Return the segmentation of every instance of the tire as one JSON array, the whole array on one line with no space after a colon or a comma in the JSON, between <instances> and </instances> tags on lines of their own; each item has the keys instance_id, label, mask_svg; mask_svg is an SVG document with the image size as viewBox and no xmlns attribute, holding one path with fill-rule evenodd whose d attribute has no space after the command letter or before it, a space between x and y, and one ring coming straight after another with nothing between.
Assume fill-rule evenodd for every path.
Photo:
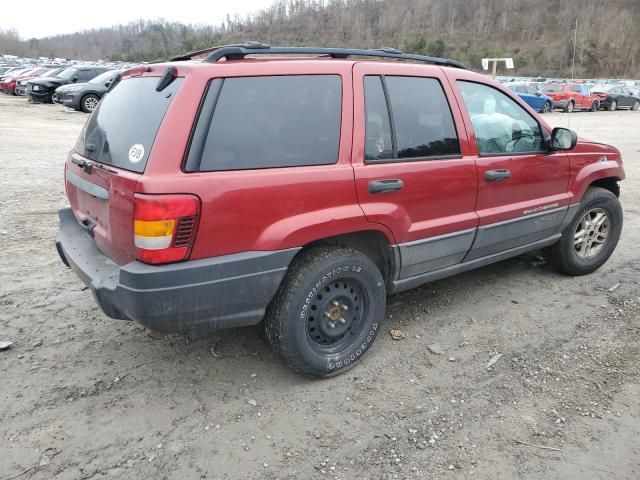
<instances>
[{"instance_id":1,"label":"tire","mask_svg":"<svg viewBox=\"0 0 640 480\"><path fill-rule=\"evenodd\" d=\"M593 112L595 112L599 110L599 103L597 101L593 101L590 110Z\"/></svg>"},{"instance_id":2,"label":"tire","mask_svg":"<svg viewBox=\"0 0 640 480\"><path fill-rule=\"evenodd\" d=\"M609 105L608 110L611 111L615 111L617 108L617 102L614 100L613 99Z\"/></svg>"},{"instance_id":3,"label":"tire","mask_svg":"<svg viewBox=\"0 0 640 480\"><path fill-rule=\"evenodd\" d=\"M640 110L640 103L639 101L635 101L631 108L632 111L636 111Z\"/></svg>"},{"instance_id":4,"label":"tire","mask_svg":"<svg viewBox=\"0 0 640 480\"><path fill-rule=\"evenodd\" d=\"M623 215L621 206L617 197L608 190L598 187L590 187L585 194L581 203L579 211L564 231L560 240L555 244L542 250L544 258L557 270L569 275L584 275L594 271L604 264L614 251L620 238L623 222ZM598 215L605 215L603 220L597 225L591 222L601 219ZM593 239L598 239L605 238L601 243L596 243ZM581 237L577 238L581 231ZM586 218L588 222L583 223Z\"/></svg>"},{"instance_id":5,"label":"tire","mask_svg":"<svg viewBox=\"0 0 640 480\"><path fill-rule=\"evenodd\" d=\"M565 112L570 113L574 111L575 105L574 101L572 100L568 102L564 109Z\"/></svg>"},{"instance_id":6,"label":"tire","mask_svg":"<svg viewBox=\"0 0 640 480\"><path fill-rule=\"evenodd\" d=\"M96 107L101 98L94 94L87 94L81 98L80 103L80 108L83 112L87 113L91 113Z\"/></svg>"},{"instance_id":7,"label":"tire","mask_svg":"<svg viewBox=\"0 0 640 480\"><path fill-rule=\"evenodd\" d=\"M357 250L345 247L317 246L301 253L292 263L287 274L274 299L269 306L265 318L265 331L268 342L289 368L306 377L320 378L334 376L344 372L357 363L371 346L379 331L385 314L386 294L384 280L380 271L372 260Z\"/></svg>"},{"instance_id":8,"label":"tire","mask_svg":"<svg viewBox=\"0 0 640 480\"><path fill-rule=\"evenodd\" d=\"M551 111L552 107L550 102L549 101L545 101L542 108L541 113L547 113Z\"/></svg>"}]
</instances>

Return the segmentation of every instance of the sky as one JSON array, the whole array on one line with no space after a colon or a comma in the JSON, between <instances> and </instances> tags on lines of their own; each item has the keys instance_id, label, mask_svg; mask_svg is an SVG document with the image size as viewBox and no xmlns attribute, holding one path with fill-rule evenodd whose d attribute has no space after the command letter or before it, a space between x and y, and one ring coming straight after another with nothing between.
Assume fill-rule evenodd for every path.
<instances>
[{"instance_id":1,"label":"sky","mask_svg":"<svg viewBox=\"0 0 640 480\"><path fill-rule=\"evenodd\" d=\"M141 19L162 19L190 24L219 24L225 19L227 14L244 16L258 11L272 4L274 0L182 0L169 2L144 0L109 0L96 2L88 0L61 0L54 5L50 0L30 0L28 10L22 9L20 2L11 2L9 7L3 8L0 21L0 29L16 29L23 39L38 38L127 23ZM34 14L28 12L39 12Z\"/></svg>"}]
</instances>

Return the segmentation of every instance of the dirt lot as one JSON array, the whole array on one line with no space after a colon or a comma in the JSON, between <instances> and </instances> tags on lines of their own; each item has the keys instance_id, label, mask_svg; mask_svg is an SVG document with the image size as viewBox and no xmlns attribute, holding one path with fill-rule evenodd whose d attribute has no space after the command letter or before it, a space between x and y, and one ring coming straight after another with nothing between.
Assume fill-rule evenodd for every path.
<instances>
[{"instance_id":1,"label":"dirt lot","mask_svg":"<svg viewBox=\"0 0 640 480\"><path fill-rule=\"evenodd\" d=\"M31 106L23 99L0 96L0 239L0 339L15 342L11 349L0 352L0 479L76 479L99 478L138 479L262 478L399 479L640 479L640 136L640 112L574 113L571 125L580 135L610 143L622 150L628 174L622 196L626 217L622 240L610 261L595 274L573 279L553 272L536 254L525 256L435 283L389 299L388 322L372 350L358 366L336 379L309 382L286 370L252 328L227 331L194 341L183 337L153 339L137 324L106 319L75 275L60 262L52 242L57 228L57 209L65 206L62 176L64 158L87 116L51 105ZM567 114L557 113L545 117L553 124L566 126ZM402 330L406 338L394 342L388 333L391 328ZM505 354L489 371L485 366L496 352Z\"/></svg>"}]
</instances>

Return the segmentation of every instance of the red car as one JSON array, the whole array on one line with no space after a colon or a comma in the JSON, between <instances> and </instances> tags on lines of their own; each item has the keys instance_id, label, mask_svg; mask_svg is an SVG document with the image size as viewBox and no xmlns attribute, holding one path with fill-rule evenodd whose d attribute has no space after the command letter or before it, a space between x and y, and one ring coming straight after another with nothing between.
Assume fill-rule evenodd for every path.
<instances>
[{"instance_id":1,"label":"red car","mask_svg":"<svg viewBox=\"0 0 640 480\"><path fill-rule=\"evenodd\" d=\"M403 54L395 50L359 50L324 48L276 48L252 43L211 49L204 61L192 61L189 54L164 64L150 64L128 70L92 112L65 164L65 187L71 207L60 211L60 228L56 243L61 259L88 285L101 309L111 318L134 320L151 329L166 332L195 332L257 324L263 321L269 343L291 368L313 378L335 375L355 364L370 348L384 321L387 295L540 248L553 267L572 276L593 272L609 258L619 239L623 222L618 182L625 178L620 152L614 147L582 139L566 128L552 128L515 93L452 60Z\"/></svg>"},{"instance_id":2,"label":"red car","mask_svg":"<svg viewBox=\"0 0 640 480\"><path fill-rule=\"evenodd\" d=\"M15 92L16 81L18 77L34 69L31 67L29 68L25 68L18 70L13 71L9 74L5 76L0 77L0 92L8 94L14 94Z\"/></svg>"},{"instance_id":3,"label":"red car","mask_svg":"<svg viewBox=\"0 0 640 480\"><path fill-rule=\"evenodd\" d=\"M566 112L571 112L575 110L580 110L597 111L600 105L600 101L598 95L592 95L586 85L569 83L560 83L556 84L543 84L543 93L551 98L554 103L554 108L561 108Z\"/></svg>"},{"instance_id":4,"label":"red car","mask_svg":"<svg viewBox=\"0 0 640 480\"><path fill-rule=\"evenodd\" d=\"M0 89L5 93L13 95L18 95L18 85L19 81L38 76L43 73L52 69L50 68L37 67L39 68L35 68L25 69L21 71L16 72L8 77L4 77L0 83Z\"/></svg>"}]
</instances>

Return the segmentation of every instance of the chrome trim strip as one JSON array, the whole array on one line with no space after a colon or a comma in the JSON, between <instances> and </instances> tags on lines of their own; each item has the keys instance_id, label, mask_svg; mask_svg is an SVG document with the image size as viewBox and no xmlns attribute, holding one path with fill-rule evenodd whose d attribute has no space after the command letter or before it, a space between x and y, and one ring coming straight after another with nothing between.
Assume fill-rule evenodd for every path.
<instances>
[{"instance_id":1,"label":"chrome trim strip","mask_svg":"<svg viewBox=\"0 0 640 480\"><path fill-rule=\"evenodd\" d=\"M67 173L66 177L68 181L78 188L91 196L105 200L109 200L109 192L104 188L94 184L80 177L67 169Z\"/></svg>"}]
</instances>

